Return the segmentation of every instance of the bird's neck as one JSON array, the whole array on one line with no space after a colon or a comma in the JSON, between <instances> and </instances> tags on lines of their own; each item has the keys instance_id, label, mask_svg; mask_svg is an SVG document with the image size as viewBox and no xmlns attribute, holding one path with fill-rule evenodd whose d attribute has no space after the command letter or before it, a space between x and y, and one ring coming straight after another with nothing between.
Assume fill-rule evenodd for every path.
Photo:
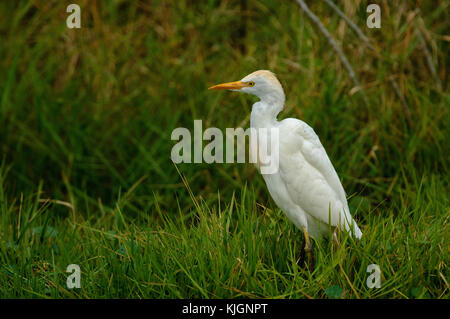
<instances>
[{"instance_id":1,"label":"bird's neck","mask_svg":"<svg viewBox=\"0 0 450 319\"><path fill-rule=\"evenodd\" d=\"M281 90L280 92L276 91L272 93L260 96L260 101L253 104L251 114L251 127L258 128L269 128L275 126L277 122L277 116L282 110L284 106L285 99L284 92Z\"/></svg>"}]
</instances>

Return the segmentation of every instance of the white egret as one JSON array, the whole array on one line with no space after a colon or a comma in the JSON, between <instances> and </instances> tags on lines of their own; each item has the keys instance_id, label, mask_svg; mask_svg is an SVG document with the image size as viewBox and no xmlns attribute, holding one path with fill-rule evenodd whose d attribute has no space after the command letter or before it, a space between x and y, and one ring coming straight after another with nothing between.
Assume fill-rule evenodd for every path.
<instances>
[{"instance_id":1,"label":"white egret","mask_svg":"<svg viewBox=\"0 0 450 319\"><path fill-rule=\"evenodd\" d=\"M252 105L251 118L251 127L256 129L263 128L269 129L278 127L279 139L279 168L277 172L272 174L262 174L270 194L275 202L292 222L304 233L304 250L308 255L309 263L312 268L312 255L309 235L314 238L327 234L330 226L334 230L338 229L348 232L357 239L361 239L362 233L350 214L345 192L337 174L318 137L310 126L298 119L290 118L278 121L276 116L284 109L285 96L282 86L274 74L266 70L259 70L246 76L239 81L220 84L208 88L214 90L230 90L242 92L257 96L261 100ZM258 133L257 144L267 141L267 138Z\"/></svg>"}]
</instances>

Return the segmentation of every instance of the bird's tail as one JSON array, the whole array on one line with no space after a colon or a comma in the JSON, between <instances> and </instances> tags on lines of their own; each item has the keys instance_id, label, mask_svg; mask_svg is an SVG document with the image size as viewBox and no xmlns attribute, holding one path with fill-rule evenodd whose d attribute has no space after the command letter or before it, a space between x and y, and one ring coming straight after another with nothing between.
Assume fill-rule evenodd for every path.
<instances>
[{"instance_id":1,"label":"bird's tail","mask_svg":"<svg viewBox=\"0 0 450 319\"><path fill-rule=\"evenodd\" d=\"M352 234L355 238L359 240L362 236L362 232L354 220L353 223L353 229Z\"/></svg>"},{"instance_id":2,"label":"bird's tail","mask_svg":"<svg viewBox=\"0 0 450 319\"><path fill-rule=\"evenodd\" d=\"M345 213L346 211L345 217L346 215L346 219L344 225L345 230L350 233L353 237L359 240L362 236L362 232L355 221L348 212L348 215L346 210Z\"/></svg>"}]
</instances>

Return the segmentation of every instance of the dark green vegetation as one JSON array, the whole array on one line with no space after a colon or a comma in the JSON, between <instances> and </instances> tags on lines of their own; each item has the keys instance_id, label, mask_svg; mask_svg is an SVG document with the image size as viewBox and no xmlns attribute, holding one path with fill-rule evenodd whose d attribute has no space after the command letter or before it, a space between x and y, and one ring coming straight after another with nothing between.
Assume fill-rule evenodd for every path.
<instances>
[{"instance_id":1,"label":"dark green vegetation","mask_svg":"<svg viewBox=\"0 0 450 319\"><path fill-rule=\"evenodd\" d=\"M448 88L449 1L418 1L419 11L411 1L399 1L395 6L382 2L382 29L369 29L365 26L367 1L339 1L339 6L373 42L377 52L371 52L350 28L324 3L307 1L344 50L365 92L367 104L325 38L293 1L230 1L133 1L78 1L82 9L82 29L69 30L65 25L67 1L0 1L0 297L77 297L186 298L191 297L360 298L449 298L449 288L449 112L450 96ZM351 209L365 236L359 244L343 236L339 247L327 240L314 242L315 268L313 274L296 264L303 236L271 201L262 179L251 164L180 164L177 169L170 159L172 129L182 126L192 129L194 119L203 119L205 127L247 127L253 98L235 93L212 93L205 89L212 84L238 79L259 68L275 71L286 90L287 102L281 117L299 117L314 127L335 166L347 192ZM82 289L67 290L65 269L70 264L80 264ZM376 262L382 270L382 288L366 288L366 266ZM435 78L426 59L430 57L442 86ZM423 35L427 51L422 46L417 32Z\"/></svg>"}]
</instances>

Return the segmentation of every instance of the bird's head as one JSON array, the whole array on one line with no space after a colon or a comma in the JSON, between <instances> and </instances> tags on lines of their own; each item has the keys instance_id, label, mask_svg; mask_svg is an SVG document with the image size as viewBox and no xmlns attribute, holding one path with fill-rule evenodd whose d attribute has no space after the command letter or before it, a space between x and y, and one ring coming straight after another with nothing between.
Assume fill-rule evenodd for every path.
<instances>
[{"instance_id":1,"label":"bird's head","mask_svg":"<svg viewBox=\"0 0 450 319\"><path fill-rule=\"evenodd\" d=\"M280 83L274 74L267 70L259 70L248 75L238 81L225 83L216 85L209 88L211 90L229 90L247 93L258 96L262 100L273 103L275 102L284 104L284 92Z\"/></svg>"}]
</instances>

